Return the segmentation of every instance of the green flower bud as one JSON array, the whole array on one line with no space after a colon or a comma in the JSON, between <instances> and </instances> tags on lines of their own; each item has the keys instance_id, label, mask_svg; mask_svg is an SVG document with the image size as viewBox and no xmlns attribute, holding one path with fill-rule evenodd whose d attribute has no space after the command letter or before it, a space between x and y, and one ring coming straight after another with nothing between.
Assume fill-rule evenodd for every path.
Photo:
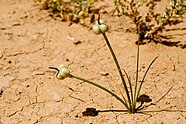
<instances>
[{"instance_id":1,"label":"green flower bud","mask_svg":"<svg viewBox=\"0 0 186 124\"><path fill-rule=\"evenodd\" d=\"M109 28L108 26L103 20L99 20L99 24L98 21L94 24L92 28L94 33L97 34L99 34L107 32Z\"/></svg>"},{"instance_id":2,"label":"green flower bud","mask_svg":"<svg viewBox=\"0 0 186 124\"><path fill-rule=\"evenodd\" d=\"M99 27L102 33L104 33L108 31L108 25L106 24L103 24L99 25Z\"/></svg>"},{"instance_id":3,"label":"green flower bud","mask_svg":"<svg viewBox=\"0 0 186 124\"><path fill-rule=\"evenodd\" d=\"M70 76L70 72L68 68L61 64L57 69L58 69L58 73L56 74L56 78L58 79L62 79L61 80L66 78Z\"/></svg>"},{"instance_id":4,"label":"green flower bud","mask_svg":"<svg viewBox=\"0 0 186 124\"><path fill-rule=\"evenodd\" d=\"M95 24L94 24L92 28L94 33L96 34L100 34L101 32L99 25Z\"/></svg>"},{"instance_id":5,"label":"green flower bud","mask_svg":"<svg viewBox=\"0 0 186 124\"><path fill-rule=\"evenodd\" d=\"M61 80L66 78L70 76L70 70L69 72L68 68L63 68L60 70L59 71L56 75L57 79L61 79Z\"/></svg>"}]
</instances>

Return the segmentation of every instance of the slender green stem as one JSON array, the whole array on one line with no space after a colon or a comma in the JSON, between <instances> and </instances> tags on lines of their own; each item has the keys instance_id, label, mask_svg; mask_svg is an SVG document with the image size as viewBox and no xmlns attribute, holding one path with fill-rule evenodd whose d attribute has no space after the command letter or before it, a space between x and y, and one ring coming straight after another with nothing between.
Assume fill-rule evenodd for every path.
<instances>
[{"instance_id":1,"label":"slender green stem","mask_svg":"<svg viewBox=\"0 0 186 124\"><path fill-rule=\"evenodd\" d=\"M122 99L115 93L111 91L100 85L96 83L83 78L72 75L69 76L72 78L74 78L80 80L84 82L86 82L99 88L105 91L113 96L118 100L129 110L129 108L126 102L124 101L122 100L124 99Z\"/></svg>"},{"instance_id":2,"label":"slender green stem","mask_svg":"<svg viewBox=\"0 0 186 124\"><path fill-rule=\"evenodd\" d=\"M134 97L133 96L134 100L133 99L134 103L133 101L133 107L137 107L136 106L136 97L138 82L138 76L139 62L139 44L141 41L140 32L138 35L138 41L137 54L137 60L136 65L137 63L136 68L136 79L135 84ZM135 108L133 108L133 109L134 109Z\"/></svg>"},{"instance_id":3,"label":"slender green stem","mask_svg":"<svg viewBox=\"0 0 186 124\"><path fill-rule=\"evenodd\" d=\"M133 96L133 92L132 87L131 79L128 75L126 71L123 69L128 81L130 89L131 101L131 102L133 106L133 99L134 100ZM134 109L134 108L135 107L132 106L131 111L132 114L135 110Z\"/></svg>"},{"instance_id":4,"label":"slender green stem","mask_svg":"<svg viewBox=\"0 0 186 124\"><path fill-rule=\"evenodd\" d=\"M131 102L129 92L127 88L127 86L122 73L121 69L116 57L114 52L111 46L107 37L105 33L102 33L103 36L105 40L110 51L116 65L121 79L124 86L125 90L128 100L130 108L130 112L131 110Z\"/></svg>"}]
</instances>

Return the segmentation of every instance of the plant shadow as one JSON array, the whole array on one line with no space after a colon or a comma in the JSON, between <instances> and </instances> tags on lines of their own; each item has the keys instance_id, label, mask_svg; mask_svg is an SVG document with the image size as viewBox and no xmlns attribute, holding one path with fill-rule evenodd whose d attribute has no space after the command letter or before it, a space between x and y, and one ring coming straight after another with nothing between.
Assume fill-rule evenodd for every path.
<instances>
[{"instance_id":1,"label":"plant shadow","mask_svg":"<svg viewBox=\"0 0 186 124\"><path fill-rule=\"evenodd\" d=\"M149 96L144 94L139 96L139 99L138 97L137 102L141 103L140 104L136 109L136 113L147 114L147 113L160 112L186 112L186 110L181 110L177 109L173 110L169 109L164 109L149 111L147 111L149 110L145 111L142 109L147 108L153 105L155 105L164 98L165 98L166 95L170 92L173 87L172 85L165 94L156 101L154 102L152 102L152 100ZM96 108L86 108L86 110L82 112L83 116L91 116L93 117L98 116L99 113L108 112L117 112L128 113L128 110L96 110ZM150 101L150 104L145 106L144 107L144 103L149 103Z\"/></svg>"},{"instance_id":2,"label":"plant shadow","mask_svg":"<svg viewBox=\"0 0 186 124\"><path fill-rule=\"evenodd\" d=\"M144 45L150 43L150 42L154 42L156 44L160 44L170 47L176 47L184 49L186 48L186 44L179 42L181 41L174 41L164 40L160 39L162 40L152 39L150 40L149 40L145 42L141 42L140 45ZM137 46L137 41L135 43Z\"/></svg>"},{"instance_id":3,"label":"plant shadow","mask_svg":"<svg viewBox=\"0 0 186 124\"><path fill-rule=\"evenodd\" d=\"M129 110L96 110L96 108L86 108L86 110L82 112L83 116L92 116L93 117L98 116L99 113L106 112L126 112Z\"/></svg>"},{"instance_id":4,"label":"plant shadow","mask_svg":"<svg viewBox=\"0 0 186 124\"><path fill-rule=\"evenodd\" d=\"M96 110L96 108L87 108L85 109L87 110L82 112L83 116L89 116L94 117L99 115L99 113L110 112L127 113L126 114L128 113L128 110L113 110L115 109L109 110ZM151 111L145 110L147 111L137 111L136 113L146 114L149 113L153 113L157 112L155 113L160 112L186 112L186 110L174 109L176 110L166 109L162 109L158 110L155 110ZM151 104L154 105L156 104Z\"/></svg>"},{"instance_id":5,"label":"plant shadow","mask_svg":"<svg viewBox=\"0 0 186 124\"><path fill-rule=\"evenodd\" d=\"M175 38L175 36L185 36L186 34L186 33L178 33L180 34L165 35L160 35L160 34L155 37L150 38L146 39L144 39L144 41L140 43L140 45L144 45L152 42L156 44L160 44L170 47L178 47L184 49L186 48L186 43L182 43L181 41L173 41L171 40ZM164 31L168 31L166 32L171 31L186 30L186 28L175 28L171 29L167 29ZM137 46L137 41L135 43Z\"/></svg>"},{"instance_id":6,"label":"plant shadow","mask_svg":"<svg viewBox=\"0 0 186 124\"><path fill-rule=\"evenodd\" d=\"M104 112L128 112L128 110L96 110L96 108L86 108L86 110L82 112L83 116L93 116L94 117L98 115L99 113ZM139 97L137 100L137 102L141 103L140 104L136 109L136 111L143 109L143 105L144 103L148 103L152 101L152 99L149 99L151 98L147 95L144 94L140 96Z\"/></svg>"}]
</instances>

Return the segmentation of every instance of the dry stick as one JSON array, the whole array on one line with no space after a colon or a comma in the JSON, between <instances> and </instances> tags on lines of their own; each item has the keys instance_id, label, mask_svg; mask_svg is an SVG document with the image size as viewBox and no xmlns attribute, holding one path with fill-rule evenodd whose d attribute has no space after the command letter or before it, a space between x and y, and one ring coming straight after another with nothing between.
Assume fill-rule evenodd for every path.
<instances>
[{"instance_id":1,"label":"dry stick","mask_svg":"<svg viewBox=\"0 0 186 124\"><path fill-rule=\"evenodd\" d=\"M115 78L114 79L114 82L118 90L126 103L127 103L127 102L119 86L116 82L116 78L111 74L110 73L111 77Z\"/></svg>"},{"instance_id":2,"label":"dry stick","mask_svg":"<svg viewBox=\"0 0 186 124\"><path fill-rule=\"evenodd\" d=\"M155 105L156 104L166 96L172 89L174 85L172 85L165 94L156 101L152 103L150 103L150 104L143 107L144 108L146 108L152 105ZM149 112L147 111L139 111L142 112ZM157 112L155 111L148 111L151 112Z\"/></svg>"},{"instance_id":3,"label":"dry stick","mask_svg":"<svg viewBox=\"0 0 186 124\"><path fill-rule=\"evenodd\" d=\"M175 85L171 86L168 90L163 96L153 103L154 104L158 103L158 102L164 98L170 91L173 87Z\"/></svg>"}]
</instances>

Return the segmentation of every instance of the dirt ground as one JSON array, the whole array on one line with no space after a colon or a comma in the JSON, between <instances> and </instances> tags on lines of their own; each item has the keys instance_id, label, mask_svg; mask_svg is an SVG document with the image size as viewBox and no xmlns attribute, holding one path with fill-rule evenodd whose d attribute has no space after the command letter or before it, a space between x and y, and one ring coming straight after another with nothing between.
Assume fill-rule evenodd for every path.
<instances>
[{"instance_id":1,"label":"dirt ground","mask_svg":"<svg viewBox=\"0 0 186 124\"><path fill-rule=\"evenodd\" d=\"M143 110L143 113L130 114L123 112L108 111L111 110L125 110L124 106L113 97L97 88L83 82L71 79L57 80L54 72L48 69L49 65L56 67L62 63L70 68L72 74L96 81L112 90L117 90L113 82L119 78L117 71L107 47L101 35L96 35L88 28L75 23L69 26L69 22L63 22L58 19L51 18L45 10L42 10L40 6L31 0L0 0L0 93L0 123L3 124L58 124L186 124L186 58L185 49L173 46L173 47L152 43L140 46L140 76L142 75L150 62L157 56L158 57L151 69L144 83L141 94L145 94L149 96L154 104ZM136 54L137 47L134 43L137 39L137 34L126 32L126 30L133 25L128 18L123 17L111 16L105 14L101 17L110 25L110 29L107 35L114 49L121 66L126 69L134 81L135 76ZM179 42L186 45L186 18L183 22L175 26L167 27L168 30L162 34L172 36L169 41L174 42L181 41ZM101 111L97 116L93 117L87 116L83 116L82 113L87 108L95 108ZM110 11L109 7L114 7L110 2L106 1L108 6L105 11ZM121 81L117 82L121 85ZM103 110L109 110L106 112Z\"/></svg>"}]
</instances>

